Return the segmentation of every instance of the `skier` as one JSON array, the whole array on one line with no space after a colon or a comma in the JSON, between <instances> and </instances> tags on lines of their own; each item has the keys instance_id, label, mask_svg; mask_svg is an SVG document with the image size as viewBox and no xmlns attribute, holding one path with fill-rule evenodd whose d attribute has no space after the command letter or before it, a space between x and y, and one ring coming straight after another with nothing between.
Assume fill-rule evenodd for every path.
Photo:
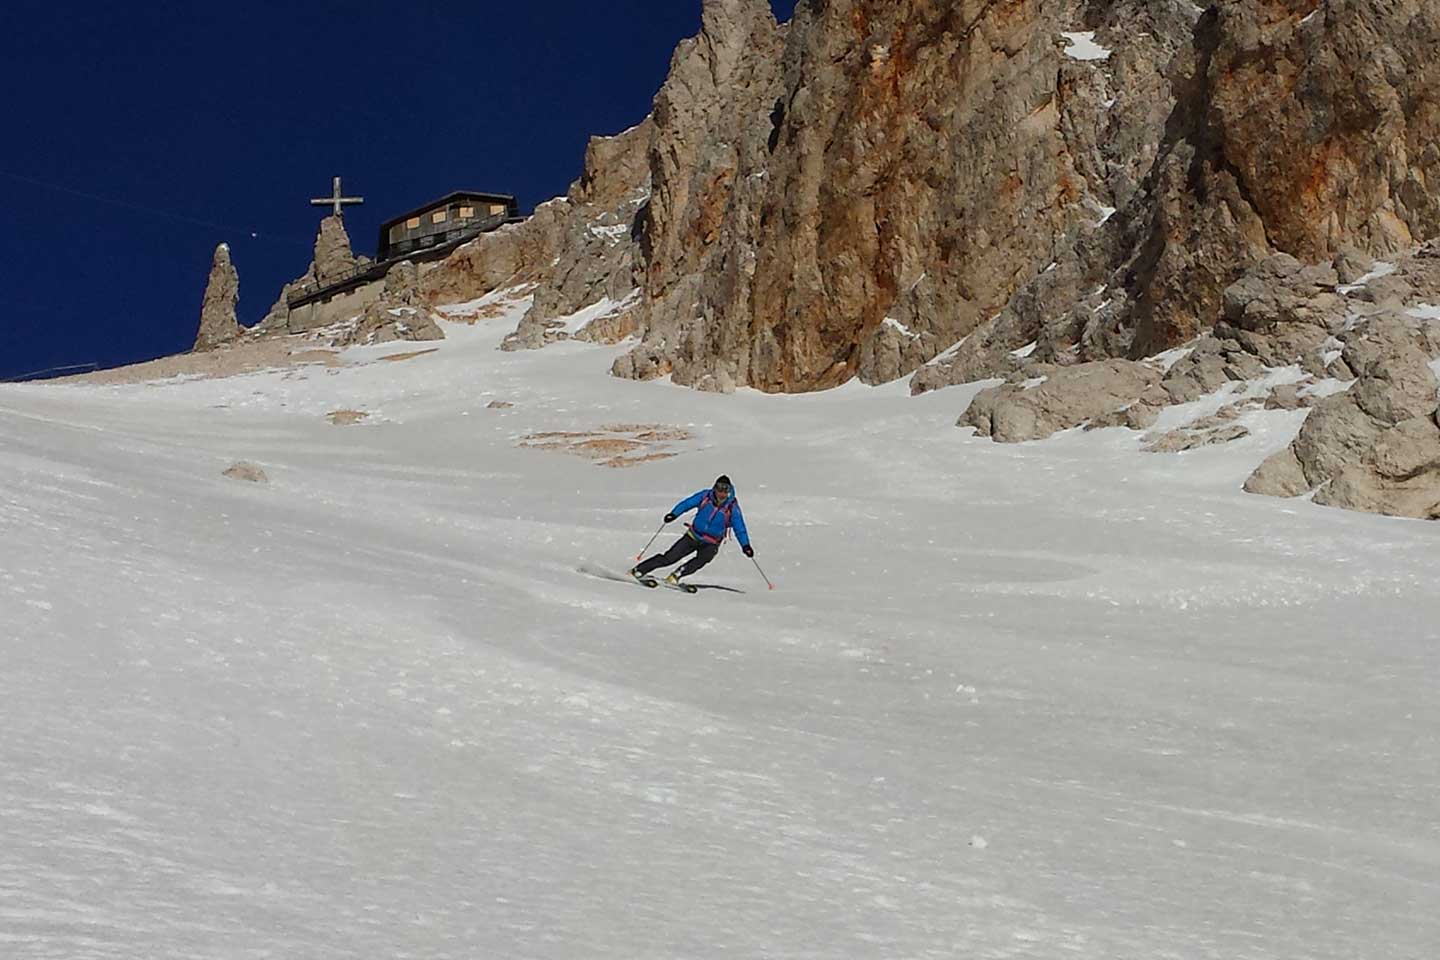
<instances>
[{"instance_id":1,"label":"skier","mask_svg":"<svg viewBox=\"0 0 1440 960\"><path fill-rule=\"evenodd\" d=\"M695 573L714 559L729 529L733 529L745 555L754 558L754 551L749 540L742 513L728 476L721 475L710 489L700 491L677 504L663 519L668 524L691 510L697 510L694 522L687 524L687 532L665 552L643 561L629 571L631 576L641 580L656 568L675 565L692 552L696 555L680 569L669 574L664 582L678 587L680 578Z\"/></svg>"}]
</instances>

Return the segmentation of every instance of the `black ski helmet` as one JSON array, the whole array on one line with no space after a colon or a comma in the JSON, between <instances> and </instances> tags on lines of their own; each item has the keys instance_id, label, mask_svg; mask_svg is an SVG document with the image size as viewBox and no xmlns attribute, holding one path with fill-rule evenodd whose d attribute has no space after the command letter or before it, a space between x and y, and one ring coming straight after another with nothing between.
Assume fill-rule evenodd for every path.
<instances>
[{"instance_id":1,"label":"black ski helmet","mask_svg":"<svg viewBox=\"0 0 1440 960\"><path fill-rule=\"evenodd\" d=\"M718 488L723 487L727 489L732 489L732 484L730 478L726 475L721 475L715 481L712 488Z\"/></svg>"}]
</instances>

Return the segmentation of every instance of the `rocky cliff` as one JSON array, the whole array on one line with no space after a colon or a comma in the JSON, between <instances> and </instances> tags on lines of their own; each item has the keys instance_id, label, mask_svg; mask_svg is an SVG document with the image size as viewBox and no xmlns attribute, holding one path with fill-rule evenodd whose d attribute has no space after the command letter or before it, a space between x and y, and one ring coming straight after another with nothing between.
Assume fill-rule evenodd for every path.
<instances>
[{"instance_id":1,"label":"rocky cliff","mask_svg":"<svg viewBox=\"0 0 1440 960\"><path fill-rule=\"evenodd\" d=\"M624 376L672 373L678 382L728 389L743 384L774 392L820 389L857 377L880 383L910 373L988 320L1109 207L1135 176L1133 161L1106 156L1097 126L1114 100L1098 60L1065 54L1064 32L1083 27L1078 4L1046 2L840 2L801 5L786 29L775 25L764 0L716 0L706 4L701 36L678 49L669 79L657 98L651 160L654 191L640 230L646 299L645 342L615 370ZM1123 68L1136 88L1156 89L1153 64L1168 52L1162 40L1183 21L1170 15ZM1145 23L1155 19L1145 4L1129 4ZM1136 103L1121 110L1151 115L1154 109Z\"/></svg>"},{"instance_id":2,"label":"rocky cliff","mask_svg":"<svg viewBox=\"0 0 1440 960\"><path fill-rule=\"evenodd\" d=\"M1440 5L1431 0L1248 0L1215 4L1197 16L1184 37L1171 28L1172 56L1163 68L1164 84L1148 88L1151 108L1122 129L1127 142L1154 144L1153 155L1129 199L1117 193L1117 212L1096 238L1066 246L1052 272L1035 280L947 360L916 375L917 391L1006 371L1008 350L1037 341L1037 358L1065 363L1119 356L1142 358L1206 332L1221 315L1223 291L1252 264L1282 251L1306 262L1327 262L1345 247L1385 256L1440 234L1436 189L1440 116L1435 84L1440 67L1429 53L1440 40ZM1131 45L1130 33L1102 27L1100 35L1122 55Z\"/></svg>"}]
</instances>

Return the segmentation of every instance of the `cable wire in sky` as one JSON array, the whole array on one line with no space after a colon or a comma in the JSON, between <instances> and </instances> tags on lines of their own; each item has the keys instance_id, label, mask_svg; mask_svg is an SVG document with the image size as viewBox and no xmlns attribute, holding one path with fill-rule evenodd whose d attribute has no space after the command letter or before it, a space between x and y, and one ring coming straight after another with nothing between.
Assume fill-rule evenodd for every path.
<instances>
[{"instance_id":1,"label":"cable wire in sky","mask_svg":"<svg viewBox=\"0 0 1440 960\"><path fill-rule=\"evenodd\" d=\"M211 221L128 201L103 196L70 187L7 171L0 169L0 176L23 183L148 215L215 230L232 235L247 236L253 240L310 246L314 241L282 235L262 233L261 231L229 226Z\"/></svg>"}]
</instances>

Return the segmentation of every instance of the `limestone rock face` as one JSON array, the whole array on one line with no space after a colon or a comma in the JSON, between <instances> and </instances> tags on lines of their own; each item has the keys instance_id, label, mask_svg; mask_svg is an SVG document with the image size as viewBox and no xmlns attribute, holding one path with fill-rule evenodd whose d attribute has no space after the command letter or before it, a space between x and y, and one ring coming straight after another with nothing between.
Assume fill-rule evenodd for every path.
<instances>
[{"instance_id":1,"label":"limestone rock face","mask_svg":"<svg viewBox=\"0 0 1440 960\"><path fill-rule=\"evenodd\" d=\"M1250 0L1219 5L1219 39L1211 74L1213 110L1223 133L1223 152L1264 222L1273 245L1311 262L1326 259L1347 241L1372 254L1394 253L1440 231L1440 195L1423 187L1440 175L1440 154L1434 147L1440 127L1434 91L1440 80L1440 63L1433 54L1440 41L1440 8L1428 0L1345 0L1337 3Z\"/></svg>"},{"instance_id":2,"label":"limestone rock face","mask_svg":"<svg viewBox=\"0 0 1440 960\"><path fill-rule=\"evenodd\" d=\"M616 137L592 138L586 156L585 170L563 201L554 201L558 213L551 233L553 255L546 263L534 292L534 303L515 331L502 345L503 350L532 349L572 336L615 342L638 330L639 281L636 275L639 219L651 196L647 156L654 125L648 120Z\"/></svg>"},{"instance_id":3,"label":"limestone rock face","mask_svg":"<svg viewBox=\"0 0 1440 960\"><path fill-rule=\"evenodd\" d=\"M1188 64L1176 79L1176 123L1140 199L1146 223L1129 263L1134 281L1126 285L1132 304L1112 347L1137 357L1181 343L1207 328L1224 289L1252 262L1279 250L1311 263L1326 260L1347 244L1372 254L1393 252L1440 231L1436 196L1420 188L1440 160L1431 148L1440 126L1431 91L1440 75L1431 51L1440 39L1440 10L1425 0L1390 2L1363 0L1321 4L1302 0L1232 0L1213 6L1198 22Z\"/></svg>"},{"instance_id":4,"label":"limestone rock face","mask_svg":"<svg viewBox=\"0 0 1440 960\"><path fill-rule=\"evenodd\" d=\"M701 36L678 49L670 77L656 102L652 173L655 189L642 238L648 320L645 342L615 370L631 377L671 372L680 383L734 382L772 391L804 391L832 386L858 375L871 382L895 379L934 357L1002 308L1023 283L1044 271L1067 235L1091 229L1120 192L1133 190L1146 153L1132 137L1106 141L1098 127L1117 98L1099 67L1064 55L1060 33L1080 25L1080 4L1039 2L942 4L857 0L801 5L789 27L776 26L763 0L715 0L706 4ZM1135 28L1148 52L1123 67L1132 89L1153 90L1155 35ZM1117 115L1150 115L1155 109L1129 102ZM1121 4L1151 25L1144 4ZM1110 164L1103 142L1126 158ZM1159 32L1177 35L1180 18Z\"/></svg>"},{"instance_id":5,"label":"limestone rock face","mask_svg":"<svg viewBox=\"0 0 1440 960\"><path fill-rule=\"evenodd\" d=\"M193 350L198 351L211 350L240 336L241 330L236 314L239 292L238 274L232 262L228 245L222 243L215 250L202 304L199 328Z\"/></svg>"},{"instance_id":6,"label":"limestone rock face","mask_svg":"<svg viewBox=\"0 0 1440 960\"><path fill-rule=\"evenodd\" d=\"M566 197L543 204L528 221L481 237L457 251L425 277L421 287L432 304L470 300L503 287L529 286L534 297L532 307L503 345L506 350L531 349L576 335L616 341L636 331L635 309L639 302L635 270L637 220L650 197L648 153L653 127L648 120L616 136L591 138L583 172ZM624 304L623 311L593 310L605 329L590 332L570 329L574 316L591 307Z\"/></svg>"},{"instance_id":7,"label":"limestone rock face","mask_svg":"<svg viewBox=\"0 0 1440 960\"><path fill-rule=\"evenodd\" d=\"M641 123L617 135L592 137L588 142L582 176L571 188L569 197L573 203L611 211L631 200L636 190L646 184L650 177L649 150L654 131L653 121L647 116Z\"/></svg>"},{"instance_id":8,"label":"limestone rock face","mask_svg":"<svg viewBox=\"0 0 1440 960\"><path fill-rule=\"evenodd\" d=\"M1041 383L1010 384L990 388L977 395L958 425L976 427L978 435L991 437L999 442L1018 442L1045 438L1058 431L1081 425L1087 421L1107 416L1137 402L1145 391L1159 382L1161 373L1149 365L1123 360L1108 360L1054 369Z\"/></svg>"},{"instance_id":9,"label":"limestone rock face","mask_svg":"<svg viewBox=\"0 0 1440 960\"><path fill-rule=\"evenodd\" d=\"M1336 259L1341 281L1353 283L1367 258L1388 256L1440 232L1440 194L1434 190L1440 120L1434 92L1440 66L1430 52L1440 40L1440 8L1427 0L1350 0L1323 4L1306 0L1228 0L1206 9L1165 66L1163 90L1149 87L1148 102L1173 106L1155 127L1155 112L1122 121L1128 135L1149 149L1148 166L1128 197L1119 191L1110 230L1061 251L1058 267L1106 290L1103 308L1090 301L1046 317L1015 310L1019 297L967 342L967 350L915 378L917 392L991 372L984 363L1030 341L1038 341L1037 358L1144 357L1205 334L1225 308L1223 293L1255 263L1282 252L1308 264ZM988 355L978 355L970 343L992 345ZM1116 38L1117 56L1129 45Z\"/></svg>"},{"instance_id":10,"label":"limestone rock face","mask_svg":"<svg viewBox=\"0 0 1440 960\"><path fill-rule=\"evenodd\" d=\"M705 0L700 35L677 46L667 80L656 97L652 116L654 130L647 156L653 193L638 223L637 271L645 300L644 342L614 367L618 375L644 377L674 373L677 382L700 386L719 377L733 383L729 373L749 347L749 283L755 267L755 216L767 185L764 173L780 85L784 33L764 0Z\"/></svg>"}]
</instances>

